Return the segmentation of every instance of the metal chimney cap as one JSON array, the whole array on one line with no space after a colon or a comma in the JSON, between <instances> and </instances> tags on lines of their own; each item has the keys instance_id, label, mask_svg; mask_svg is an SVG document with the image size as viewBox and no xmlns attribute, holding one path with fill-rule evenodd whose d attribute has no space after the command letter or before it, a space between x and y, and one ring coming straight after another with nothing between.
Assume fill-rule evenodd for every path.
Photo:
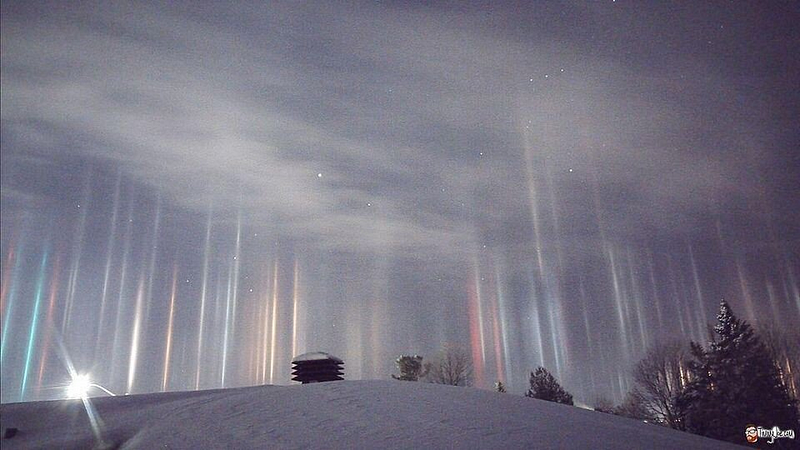
<instances>
[{"instance_id":1,"label":"metal chimney cap","mask_svg":"<svg viewBox=\"0 0 800 450\"><path fill-rule=\"evenodd\" d=\"M341 359L337 357L324 352L310 352L295 357L292 361L292 363L297 363L315 361L319 361L328 360L332 361L336 363L344 363Z\"/></svg>"}]
</instances>

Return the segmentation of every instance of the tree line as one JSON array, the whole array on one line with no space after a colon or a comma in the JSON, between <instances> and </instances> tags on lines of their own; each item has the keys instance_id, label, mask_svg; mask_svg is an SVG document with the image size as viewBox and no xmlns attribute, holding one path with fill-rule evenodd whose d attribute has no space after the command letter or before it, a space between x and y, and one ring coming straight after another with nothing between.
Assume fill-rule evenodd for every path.
<instances>
[{"instance_id":1,"label":"tree line","mask_svg":"<svg viewBox=\"0 0 800 450\"><path fill-rule=\"evenodd\" d=\"M774 327L767 327L758 332L746 321L738 318L724 299L720 305L716 323L709 333L711 342L704 346L695 342L684 343L677 341L653 347L633 369L634 387L630 390L622 404L612 408L607 400L599 400L594 409L663 425L668 427L734 443L746 444L745 431L749 426L776 427L800 432L797 394L800 383L800 340L796 330L787 334ZM766 448L790 448L797 445L796 440L780 439L771 445L761 440L751 444Z\"/></svg>"},{"instance_id":2,"label":"tree line","mask_svg":"<svg viewBox=\"0 0 800 450\"><path fill-rule=\"evenodd\" d=\"M721 440L745 444L745 429L750 426L775 427L800 433L798 393L800 386L800 339L797 334L787 334L773 327L756 332L750 324L736 317L727 302L722 300L715 326L709 330L710 342L704 346L695 342L684 343L676 341L654 347L634 366L633 374L634 385L621 404L615 405L604 397L596 400L594 410L627 417ZM472 363L468 353L457 346L445 346L431 362L423 362L423 356L401 355L395 362L400 375L391 374L394 379L408 381L422 381L459 386L470 386L472 381ZM530 386L524 396L572 405L573 398L544 367L539 367L530 373ZM797 446L796 440L778 439L772 445L761 439L754 445L772 448ZM506 392L506 386L499 380L494 387L499 392Z\"/></svg>"},{"instance_id":3,"label":"tree line","mask_svg":"<svg viewBox=\"0 0 800 450\"><path fill-rule=\"evenodd\" d=\"M433 383L457 386L470 386L472 382L472 365L471 358L467 352L461 348L456 346L446 345L439 353L432 362L423 362L424 357L417 355L401 355L395 362L400 375L392 374L392 378L403 381L425 381ZM526 393L527 397L573 405L572 395L562 388L553 375L541 366L530 374L530 387ZM501 380L495 384L495 390L502 393L507 391Z\"/></svg>"}]
</instances>

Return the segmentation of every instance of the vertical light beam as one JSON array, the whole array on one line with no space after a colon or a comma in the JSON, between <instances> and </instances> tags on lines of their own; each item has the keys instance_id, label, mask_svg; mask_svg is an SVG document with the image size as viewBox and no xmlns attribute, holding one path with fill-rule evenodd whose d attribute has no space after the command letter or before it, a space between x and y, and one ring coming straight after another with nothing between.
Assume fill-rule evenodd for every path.
<instances>
[{"instance_id":1,"label":"vertical light beam","mask_svg":"<svg viewBox=\"0 0 800 450\"><path fill-rule=\"evenodd\" d=\"M131 337L131 343L129 359L127 385L127 389L126 393L131 394L135 378L138 359L141 327L144 305L144 286L145 280L142 273L137 290L133 327Z\"/></svg>"},{"instance_id":2,"label":"vertical light beam","mask_svg":"<svg viewBox=\"0 0 800 450\"><path fill-rule=\"evenodd\" d=\"M162 386L162 391L166 391L168 383L171 352L172 346L173 328L177 282L177 273L178 275L177 263L173 262L173 272L170 296L170 302L165 349L164 368Z\"/></svg>"},{"instance_id":3,"label":"vertical light beam","mask_svg":"<svg viewBox=\"0 0 800 450\"><path fill-rule=\"evenodd\" d=\"M13 315L18 285L17 277L19 274L19 267L21 263L21 256L22 246L20 246L17 252L14 256L14 261L10 277L10 286L8 290L7 305L4 310L2 335L0 338L0 368L5 357L8 341L8 333L12 322L11 318ZM3 288L5 288L7 282L5 280L4 283Z\"/></svg>"},{"instance_id":4,"label":"vertical light beam","mask_svg":"<svg viewBox=\"0 0 800 450\"><path fill-rule=\"evenodd\" d=\"M235 243L234 258L232 299L231 318L231 327L230 331L231 337L231 341L235 342L236 333L238 296L239 276L240 271L241 249L241 226L242 218L241 209L238 210L237 216L236 239Z\"/></svg>"},{"instance_id":5,"label":"vertical light beam","mask_svg":"<svg viewBox=\"0 0 800 450\"><path fill-rule=\"evenodd\" d=\"M261 373L261 380L262 384L266 384L267 378L268 354L269 346L269 338L270 336L268 323L270 323L269 319L270 301L271 295L266 295L263 301L263 310L262 314L263 320L260 327L262 335L261 362L262 362ZM267 292L274 288L271 284L272 279L269 275L270 270L267 270L268 273L266 282L267 284Z\"/></svg>"},{"instance_id":6,"label":"vertical light beam","mask_svg":"<svg viewBox=\"0 0 800 450\"><path fill-rule=\"evenodd\" d=\"M468 308L470 327L470 338L473 363L475 367L475 380L476 386L480 387L484 386L485 355L481 298L480 287L479 263L476 259L472 280L468 287Z\"/></svg>"},{"instance_id":7,"label":"vertical light beam","mask_svg":"<svg viewBox=\"0 0 800 450\"><path fill-rule=\"evenodd\" d=\"M135 192L131 192L128 206L127 219L123 241L122 266L120 270L119 290L117 298L117 306L116 317L114 325L114 336L111 351L111 370L110 377L111 381L115 383L117 379L122 377L119 370L122 365L121 359L123 354L122 345L124 313L126 312L126 287L128 271L129 258L131 247L133 216L133 212L136 199Z\"/></svg>"},{"instance_id":8,"label":"vertical light beam","mask_svg":"<svg viewBox=\"0 0 800 450\"><path fill-rule=\"evenodd\" d=\"M279 267L278 259L276 258L274 270L273 288L272 295L273 295L272 302L272 313L271 317L272 321L271 328L271 338L270 361L270 383L274 385L274 375L276 351L277 329L277 314L278 292L278 265Z\"/></svg>"},{"instance_id":9,"label":"vertical light beam","mask_svg":"<svg viewBox=\"0 0 800 450\"><path fill-rule=\"evenodd\" d=\"M6 302L6 297L9 291L8 287L11 275L15 253L15 246L12 241L2 271L3 275L2 280L2 285L0 285L0 317L4 317Z\"/></svg>"},{"instance_id":10,"label":"vertical light beam","mask_svg":"<svg viewBox=\"0 0 800 450\"><path fill-rule=\"evenodd\" d=\"M504 284L504 280L502 279L499 265L495 261L495 279L498 303L500 326L501 326L503 357L506 377L511 377L512 371L510 365L511 359L509 337L509 327L506 312L507 309L506 300L503 288Z\"/></svg>"},{"instance_id":11,"label":"vertical light beam","mask_svg":"<svg viewBox=\"0 0 800 450\"><path fill-rule=\"evenodd\" d=\"M297 342L298 320L298 304L299 300L298 295L299 277L298 262L295 255L294 267L293 288L292 299L293 303L292 324L292 359L297 355Z\"/></svg>"},{"instance_id":12,"label":"vertical light beam","mask_svg":"<svg viewBox=\"0 0 800 450\"><path fill-rule=\"evenodd\" d=\"M56 256L51 278L50 283L48 306L46 316L43 343L43 351L40 363L37 382L39 390L41 390L44 372L48 358L50 346L51 334L55 326L55 306L57 298L61 261L60 252Z\"/></svg>"},{"instance_id":13,"label":"vertical light beam","mask_svg":"<svg viewBox=\"0 0 800 450\"><path fill-rule=\"evenodd\" d=\"M77 206L80 210L79 220L76 226L77 239L73 242L72 255L72 259L70 271L70 276L68 282L66 302L62 324L62 334L66 334L67 329L70 323L75 298L84 242L86 223L86 219L91 190L91 170L90 168L84 184L83 195L83 205L79 204Z\"/></svg>"},{"instance_id":14,"label":"vertical light beam","mask_svg":"<svg viewBox=\"0 0 800 450\"><path fill-rule=\"evenodd\" d=\"M32 315L27 348L23 375L20 394L20 401L24 400L27 389L27 384L36 337L41 300L45 282L46 272L46 268L49 250L45 249L42 259L37 280L34 301L34 307Z\"/></svg>"},{"instance_id":15,"label":"vertical light beam","mask_svg":"<svg viewBox=\"0 0 800 450\"><path fill-rule=\"evenodd\" d=\"M195 379L195 389L200 390L200 376L202 365L203 345L205 318L205 312L207 296L208 278L210 250L210 243L212 227L212 211L211 203L209 203L205 237L204 243L202 277L201 294L198 324L198 334Z\"/></svg>"},{"instance_id":16,"label":"vertical light beam","mask_svg":"<svg viewBox=\"0 0 800 450\"><path fill-rule=\"evenodd\" d=\"M701 331L706 323L708 316L706 309L696 262L691 244L689 244L688 249L696 296L698 302L696 311L700 315L698 324Z\"/></svg>"},{"instance_id":17,"label":"vertical light beam","mask_svg":"<svg viewBox=\"0 0 800 450\"><path fill-rule=\"evenodd\" d=\"M95 348L95 360L99 359L100 348L104 338L103 334L105 330L105 320L110 277L114 252L116 235L116 227L118 215L120 195L121 177L121 172L118 172L113 196L112 213L109 235L106 249L106 261L104 271L102 292L96 343Z\"/></svg>"},{"instance_id":18,"label":"vertical light beam","mask_svg":"<svg viewBox=\"0 0 800 450\"><path fill-rule=\"evenodd\" d=\"M156 197L156 211L153 224L150 248L150 259L148 265L148 269L144 313L144 317L142 325L143 329L143 333L146 337L149 333L147 331L149 324L150 313L152 305L152 296L158 252L159 233L161 218L162 201L160 190Z\"/></svg>"},{"instance_id":19,"label":"vertical light beam","mask_svg":"<svg viewBox=\"0 0 800 450\"><path fill-rule=\"evenodd\" d=\"M225 317L224 324L224 330L222 346L222 362L220 383L221 387L225 387L226 375L227 370L228 350L230 329L231 317L231 309L233 269L233 263L231 262L228 268L228 277L226 297Z\"/></svg>"}]
</instances>

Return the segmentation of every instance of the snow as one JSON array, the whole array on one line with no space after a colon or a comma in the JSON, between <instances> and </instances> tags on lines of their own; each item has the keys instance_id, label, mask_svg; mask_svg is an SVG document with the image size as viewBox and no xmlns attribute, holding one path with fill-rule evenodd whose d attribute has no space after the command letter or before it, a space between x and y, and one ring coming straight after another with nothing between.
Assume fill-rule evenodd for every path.
<instances>
[{"instance_id":1,"label":"snow","mask_svg":"<svg viewBox=\"0 0 800 450\"><path fill-rule=\"evenodd\" d=\"M344 363L341 359L337 357L324 352L309 352L296 357L291 361L294 363L311 361L330 360L339 363Z\"/></svg>"},{"instance_id":2,"label":"snow","mask_svg":"<svg viewBox=\"0 0 800 450\"><path fill-rule=\"evenodd\" d=\"M548 449L589 448L598 449L645 448L649 450L687 448L723 449L736 447L729 444L633 420L565 405L478 389L399 381L340 381L326 383L286 386L261 386L229 389L95 398L91 400L103 423L102 436L108 447L125 449L276 448L408 449L413 448L537 448ZM20 430L14 438L1 440L3 450L30 448L93 448L95 440L81 400L46 401L0 405L0 428L16 427Z\"/></svg>"}]
</instances>

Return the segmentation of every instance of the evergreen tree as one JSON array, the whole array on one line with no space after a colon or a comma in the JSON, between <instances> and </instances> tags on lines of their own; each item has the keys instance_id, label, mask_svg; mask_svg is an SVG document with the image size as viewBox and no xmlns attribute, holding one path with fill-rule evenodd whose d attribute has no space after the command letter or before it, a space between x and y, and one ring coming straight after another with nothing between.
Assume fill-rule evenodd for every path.
<instances>
[{"instance_id":1,"label":"evergreen tree","mask_svg":"<svg viewBox=\"0 0 800 450\"><path fill-rule=\"evenodd\" d=\"M697 343L691 342L691 352L694 360L689 363L690 381L685 390L679 395L676 406L687 431L722 440L745 444L744 430L747 425L754 424L769 428L777 426L783 429L798 429L798 415L794 399L789 396L769 351L747 322L738 319L723 299L717 317L718 321L712 333L712 341L706 350Z\"/></svg>"},{"instance_id":2,"label":"evergreen tree","mask_svg":"<svg viewBox=\"0 0 800 450\"><path fill-rule=\"evenodd\" d=\"M411 356L405 355L401 355L395 362L401 375L396 375L392 374L392 378L405 381L419 381L420 378L424 378L428 372L428 368L422 364L423 357L416 355Z\"/></svg>"},{"instance_id":3,"label":"evergreen tree","mask_svg":"<svg viewBox=\"0 0 800 450\"><path fill-rule=\"evenodd\" d=\"M495 384L495 390L498 392L502 393L506 393L507 392L505 386L502 382L503 381L497 381Z\"/></svg>"},{"instance_id":4,"label":"evergreen tree","mask_svg":"<svg viewBox=\"0 0 800 450\"><path fill-rule=\"evenodd\" d=\"M544 367L538 367L530 376L530 389L524 394L528 397L540 399L564 404L573 405L573 400L572 395L565 391L551 374Z\"/></svg>"}]
</instances>

